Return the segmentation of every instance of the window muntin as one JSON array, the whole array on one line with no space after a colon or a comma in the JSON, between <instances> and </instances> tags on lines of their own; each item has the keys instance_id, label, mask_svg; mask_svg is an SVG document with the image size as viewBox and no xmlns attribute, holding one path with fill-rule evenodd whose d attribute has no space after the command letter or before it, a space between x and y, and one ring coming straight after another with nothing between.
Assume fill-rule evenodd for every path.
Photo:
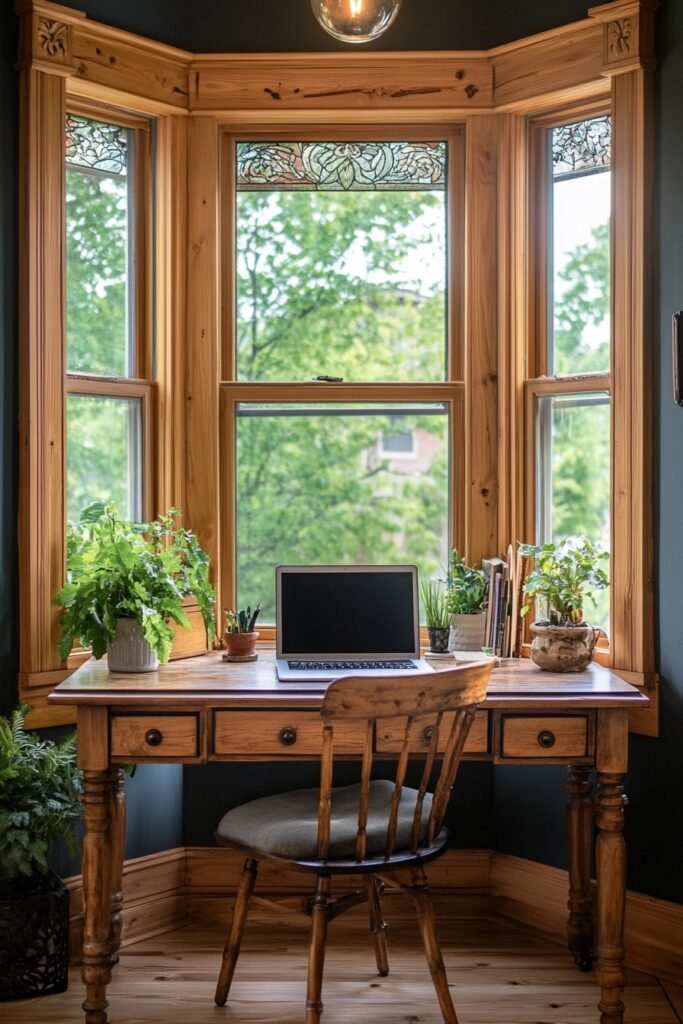
<instances>
[{"instance_id":1,"label":"window muntin","mask_svg":"<svg viewBox=\"0 0 683 1024\"><path fill-rule=\"evenodd\" d=\"M610 370L610 220L611 188L611 119L607 115L555 126L548 131L548 159L550 167L548 262L549 267L548 324L548 373L558 376Z\"/></svg>"},{"instance_id":2,"label":"window muntin","mask_svg":"<svg viewBox=\"0 0 683 1024\"><path fill-rule=\"evenodd\" d=\"M536 398L537 507L536 516L539 543L556 542L580 535L586 536L601 550L610 551L610 405L608 393L545 394ZM596 606L589 605L585 610L586 620L607 630L609 623L609 589L596 593Z\"/></svg>"},{"instance_id":3,"label":"window muntin","mask_svg":"<svg viewBox=\"0 0 683 1024\"><path fill-rule=\"evenodd\" d=\"M447 331L446 326L446 215L447 143L443 142L237 142L236 147L236 355L238 380L310 380L320 375L340 377L347 381L444 381L446 374Z\"/></svg>"},{"instance_id":4,"label":"window muntin","mask_svg":"<svg viewBox=\"0 0 683 1024\"><path fill-rule=\"evenodd\" d=\"M134 200L131 171L134 166L134 131L124 126L69 113L66 119L66 262L67 372L123 377L135 375L135 345Z\"/></svg>"},{"instance_id":5,"label":"window muntin","mask_svg":"<svg viewBox=\"0 0 683 1024\"><path fill-rule=\"evenodd\" d=\"M95 500L115 504L126 518L139 520L143 519L143 472L142 399L69 393L67 397L67 518L77 520L83 508Z\"/></svg>"},{"instance_id":6,"label":"window muntin","mask_svg":"<svg viewBox=\"0 0 683 1024\"><path fill-rule=\"evenodd\" d=\"M422 579L445 571L450 543L449 458L450 412L448 403L403 403L239 402L236 406L236 497L237 602L240 607L261 600L264 622L274 622L274 566L283 563L315 564L416 563ZM415 458L409 461L382 451L381 437L395 431L396 415L414 438Z\"/></svg>"}]
</instances>

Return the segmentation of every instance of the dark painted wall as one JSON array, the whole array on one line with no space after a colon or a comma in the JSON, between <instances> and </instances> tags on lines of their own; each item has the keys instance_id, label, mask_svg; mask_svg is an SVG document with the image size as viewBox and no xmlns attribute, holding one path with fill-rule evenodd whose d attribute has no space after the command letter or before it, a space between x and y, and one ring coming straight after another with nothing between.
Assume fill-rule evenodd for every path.
<instances>
[{"instance_id":1,"label":"dark painted wall","mask_svg":"<svg viewBox=\"0 0 683 1024\"><path fill-rule=\"evenodd\" d=\"M655 324L653 362L655 369L655 510L657 634L657 663L661 673L661 736L656 740L633 736L630 747L630 769L626 787L631 802L625 819L629 858L628 882L631 889L683 903L683 798L683 447L683 409L676 407L672 399L670 323L672 313L683 306L683 121L680 99L683 94L683 3L679 0L665 0L657 15L657 39L655 191ZM495 782L497 849L564 867L564 831L560 804L565 772L551 768L542 773L529 769L496 769Z\"/></svg>"},{"instance_id":2,"label":"dark painted wall","mask_svg":"<svg viewBox=\"0 0 683 1024\"><path fill-rule=\"evenodd\" d=\"M680 525L683 506L683 412L671 403L669 322L672 311L683 306L683 146L679 96L683 95L683 2L664 0L658 19L656 230L657 268L655 295L658 318L654 358L658 376L655 418L658 659L663 679L662 736L657 742L634 736L628 785L631 802L627 818L630 887L683 903L683 874L680 870L680 834L683 830L683 658L683 548ZM16 163L16 77L12 69L16 46L11 0L0 0L0 392L0 469L2 484L0 513L0 704L5 710L14 703L17 650L16 585ZM249 5L227 0L147 0L84 0L72 4L92 17L194 51L269 51L345 49L316 27L307 0L255 0ZM458 799L457 845L490 846L552 864L564 864L563 770L489 769L485 766L465 765ZM405 0L396 24L374 47L384 49L486 48L585 17L589 4L575 0L485 0L456 4L446 0ZM185 769L184 842L207 843L216 818L231 804L271 789L273 771L267 766L216 765L209 769ZM139 770L129 785L129 857L179 843L180 771L174 767ZM278 767L278 785L308 785L314 776L311 767L293 765L286 777Z\"/></svg>"},{"instance_id":3,"label":"dark painted wall","mask_svg":"<svg viewBox=\"0 0 683 1024\"><path fill-rule=\"evenodd\" d=\"M16 59L17 25L9 0L0 0L0 584L0 713L6 713L15 703L15 684L18 662L17 569L17 474L18 452L17 409L17 141L18 103L17 78L12 67Z\"/></svg>"}]
</instances>

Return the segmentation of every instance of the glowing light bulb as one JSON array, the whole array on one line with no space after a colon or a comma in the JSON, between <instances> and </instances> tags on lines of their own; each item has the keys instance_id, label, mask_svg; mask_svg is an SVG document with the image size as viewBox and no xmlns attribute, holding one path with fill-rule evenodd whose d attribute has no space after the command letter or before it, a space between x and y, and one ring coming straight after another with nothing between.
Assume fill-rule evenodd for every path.
<instances>
[{"instance_id":1,"label":"glowing light bulb","mask_svg":"<svg viewBox=\"0 0 683 1024\"><path fill-rule=\"evenodd\" d=\"M400 8L401 0L311 0L311 7L319 23L328 34L342 41L352 43L363 43L373 40L383 33L393 22Z\"/></svg>"}]
</instances>

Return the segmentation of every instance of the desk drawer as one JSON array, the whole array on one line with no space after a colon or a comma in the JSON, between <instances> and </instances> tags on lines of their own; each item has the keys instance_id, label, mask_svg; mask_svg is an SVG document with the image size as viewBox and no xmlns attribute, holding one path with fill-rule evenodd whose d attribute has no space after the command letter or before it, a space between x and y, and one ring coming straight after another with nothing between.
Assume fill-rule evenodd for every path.
<instances>
[{"instance_id":1,"label":"desk drawer","mask_svg":"<svg viewBox=\"0 0 683 1024\"><path fill-rule=\"evenodd\" d=\"M397 753L401 751L405 730L405 720L395 719L378 723L376 743L378 752L389 753ZM465 754L486 754L489 748L488 739L488 716L486 711L477 711L466 741ZM427 752L431 738L430 727L427 720L414 723L411 733L410 753ZM443 753L453 719L453 713L444 715L440 731L438 750Z\"/></svg>"},{"instance_id":2,"label":"desk drawer","mask_svg":"<svg viewBox=\"0 0 683 1024\"><path fill-rule=\"evenodd\" d=\"M219 755L258 756L268 755L296 757L301 756L319 756L322 748L322 721L318 713L301 711L292 713L273 711L254 712L250 711L216 711L214 719L214 753ZM363 753L363 728L351 723L335 724L335 750L350 754Z\"/></svg>"},{"instance_id":3,"label":"desk drawer","mask_svg":"<svg viewBox=\"0 0 683 1024\"><path fill-rule=\"evenodd\" d=\"M122 715L111 715L111 746L112 758L186 758L195 757L199 755L198 724L197 714L166 715L151 714L138 716Z\"/></svg>"},{"instance_id":4,"label":"desk drawer","mask_svg":"<svg viewBox=\"0 0 683 1024\"><path fill-rule=\"evenodd\" d=\"M590 755L590 723L587 715L547 716L512 716L502 715L501 720L499 756L508 759L544 759L585 758Z\"/></svg>"}]
</instances>

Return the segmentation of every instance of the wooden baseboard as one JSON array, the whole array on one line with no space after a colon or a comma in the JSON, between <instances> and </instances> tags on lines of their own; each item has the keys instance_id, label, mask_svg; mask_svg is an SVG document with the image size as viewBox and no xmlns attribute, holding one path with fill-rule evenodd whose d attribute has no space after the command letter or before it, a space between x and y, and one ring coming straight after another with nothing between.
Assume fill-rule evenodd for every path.
<instances>
[{"instance_id":1,"label":"wooden baseboard","mask_svg":"<svg viewBox=\"0 0 683 1024\"><path fill-rule=\"evenodd\" d=\"M182 926L187 921L187 903L184 883L186 852L184 847L127 861L124 867L122 945L129 944ZM67 880L70 897L70 949L72 962L79 962L83 938L83 896L81 875Z\"/></svg>"},{"instance_id":2,"label":"wooden baseboard","mask_svg":"<svg viewBox=\"0 0 683 1024\"><path fill-rule=\"evenodd\" d=\"M507 855L495 853L492 860L491 888L492 906L495 911L543 932L556 941L563 941L566 934L568 878L567 872L538 863ZM625 957L627 966L680 984L683 973L683 906L630 891L626 898L625 933Z\"/></svg>"},{"instance_id":3,"label":"wooden baseboard","mask_svg":"<svg viewBox=\"0 0 683 1024\"><path fill-rule=\"evenodd\" d=\"M244 864L244 854L223 848L211 848L188 848L186 866L186 892L190 897L211 896L235 892ZM488 894L490 889L491 865L492 852L484 850L452 850L429 866L430 885L435 892L464 892ZM270 862L263 861L259 871L259 889L276 895L302 892L304 885L301 874ZM340 876L339 885L357 885L357 878Z\"/></svg>"},{"instance_id":4,"label":"wooden baseboard","mask_svg":"<svg viewBox=\"0 0 683 1024\"><path fill-rule=\"evenodd\" d=\"M189 919L226 921L243 865L243 855L223 848L188 848L169 851L130 861L124 867L124 901L122 943L128 944L180 927ZM487 850L451 850L428 867L430 886L437 899L437 907L445 908L448 899L458 897L453 912L460 916L495 911L545 934L554 941L563 943L566 937L568 872L524 859ZM626 903L625 944L627 966L654 975L671 983L677 993L683 977L683 906L628 891ZM293 896L305 891L301 875L265 861L259 876L259 890L270 895ZM71 895L71 949L79 952L82 941L82 890L80 876L68 881ZM357 884L353 876L338 883Z\"/></svg>"}]
</instances>

